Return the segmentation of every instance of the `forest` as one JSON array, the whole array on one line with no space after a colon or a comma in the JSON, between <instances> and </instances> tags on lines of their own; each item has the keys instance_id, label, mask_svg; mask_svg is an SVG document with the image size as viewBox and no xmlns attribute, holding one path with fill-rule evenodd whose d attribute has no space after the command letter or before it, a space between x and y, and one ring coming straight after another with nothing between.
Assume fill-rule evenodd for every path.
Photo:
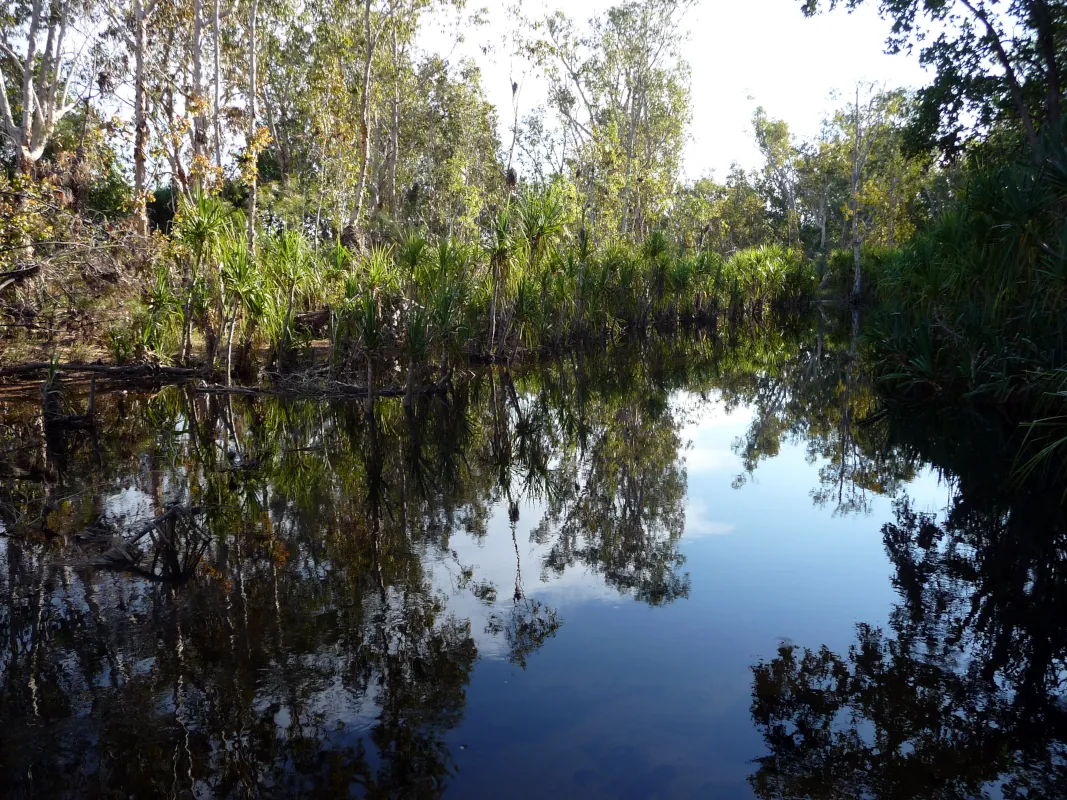
<instances>
[{"instance_id":1,"label":"forest","mask_svg":"<svg viewBox=\"0 0 1067 800\"><path fill-rule=\"evenodd\" d=\"M547 105L527 108L514 81L512 108L493 108L475 62L425 51L417 43L432 19L476 27L481 12L459 0L130 0L18 0L0 18L0 120L0 367L7 376L38 376L89 365L197 376L214 384L319 389L344 386L412 393L437 388L465 361L511 361L661 332L752 330L818 307L857 312L858 354L885 391L895 396L989 404L1041 424L1056 417L1066 383L1067 166L1061 108L1067 67L1067 7L1051 0L883 0L879 12L892 23L888 52L917 52L933 78L921 89L855 82L814 138L798 138L771 108L754 107L750 125L763 167L686 182L680 166L696 95L681 49L691 0L629 0L589 20L511 10L510 47L548 81ZM863 0L803 0L796 17L853 11Z\"/></svg>"}]
</instances>

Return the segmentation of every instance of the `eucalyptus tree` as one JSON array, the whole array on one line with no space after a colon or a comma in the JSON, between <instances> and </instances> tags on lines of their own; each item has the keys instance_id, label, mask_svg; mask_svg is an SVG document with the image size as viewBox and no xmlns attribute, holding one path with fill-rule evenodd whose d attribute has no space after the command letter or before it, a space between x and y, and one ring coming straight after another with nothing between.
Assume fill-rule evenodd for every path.
<instances>
[{"instance_id":1,"label":"eucalyptus tree","mask_svg":"<svg viewBox=\"0 0 1067 800\"><path fill-rule=\"evenodd\" d=\"M850 153L850 192L849 199L850 245L853 252L854 268L852 295L854 300L859 298L862 288L862 249L871 230L878 205L870 200L873 160L878 150L887 150L886 140L892 133L892 117L899 112L902 95L877 89L873 84L856 83L854 101L838 114L837 124L845 135Z\"/></svg>"},{"instance_id":2,"label":"eucalyptus tree","mask_svg":"<svg viewBox=\"0 0 1067 800\"><path fill-rule=\"evenodd\" d=\"M148 60L150 24L159 5L159 0L131 0L129 7L118 7L108 4L105 9L116 32L133 60L133 120L134 136L133 159L133 196L134 204L133 215L136 231L145 236L148 231L147 206L147 168L149 144L149 65Z\"/></svg>"},{"instance_id":3,"label":"eucalyptus tree","mask_svg":"<svg viewBox=\"0 0 1067 800\"><path fill-rule=\"evenodd\" d=\"M70 0L26 0L11 5L0 16L0 119L4 133L14 150L16 164L20 172L28 175L44 153L56 130L57 124L74 110L91 89L97 76L87 60L99 35L94 2L74 2Z\"/></svg>"},{"instance_id":4,"label":"eucalyptus tree","mask_svg":"<svg viewBox=\"0 0 1067 800\"><path fill-rule=\"evenodd\" d=\"M784 224L786 242L792 246L799 238L798 185L798 169L799 153L794 145L787 122L770 118L762 107L757 107L752 120L756 143L765 162L763 180L774 211Z\"/></svg>"},{"instance_id":5,"label":"eucalyptus tree","mask_svg":"<svg viewBox=\"0 0 1067 800\"><path fill-rule=\"evenodd\" d=\"M680 54L682 16L692 3L687 0L656 0L641 2L629 1L611 8L602 16L594 17L584 32L561 12L534 24L527 48L545 68L550 83L549 100L567 134L564 141L574 141L573 174L588 207L595 209L589 224L599 232L644 235L667 209L676 184L689 112L689 67Z\"/></svg>"},{"instance_id":6,"label":"eucalyptus tree","mask_svg":"<svg viewBox=\"0 0 1067 800\"><path fill-rule=\"evenodd\" d=\"M824 120L820 134L813 140L802 143L799 148L797 171L797 186L798 204L801 210L803 233L817 237L817 247L805 236L805 245L822 255L826 255L831 246L841 247L845 237L847 219L842 210L846 208L848 193L847 158L842 149L837 131L830 120Z\"/></svg>"},{"instance_id":7,"label":"eucalyptus tree","mask_svg":"<svg viewBox=\"0 0 1067 800\"><path fill-rule=\"evenodd\" d=\"M413 64L402 86L403 113L399 129L396 180L399 186L408 188L405 198L398 198L393 214L398 221L424 223L434 232L472 240L478 237L487 217L493 212L493 204L504 194L504 167L499 157L500 144L496 130L496 112L483 93L481 72L474 63L465 60L453 66L439 56L430 55ZM382 176L387 184L392 178L383 170ZM387 186L382 196L388 197L390 190Z\"/></svg>"}]
</instances>

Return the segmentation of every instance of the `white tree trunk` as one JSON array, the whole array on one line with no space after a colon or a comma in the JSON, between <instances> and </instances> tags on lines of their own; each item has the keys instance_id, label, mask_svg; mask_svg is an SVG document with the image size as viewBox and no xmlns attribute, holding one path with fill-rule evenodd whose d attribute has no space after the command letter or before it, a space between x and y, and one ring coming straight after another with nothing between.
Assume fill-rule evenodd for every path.
<instances>
[{"instance_id":1,"label":"white tree trunk","mask_svg":"<svg viewBox=\"0 0 1067 800\"><path fill-rule=\"evenodd\" d=\"M220 23L220 0L213 0L213 7L213 72L214 76L213 83L213 120L215 160L216 166L220 171L222 167L222 155L220 109L221 81L220 69L221 53L220 38L221 34Z\"/></svg>"},{"instance_id":2,"label":"white tree trunk","mask_svg":"<svg viewBox=\"0 0 1067 800\"><path fill-rule=\"evenodd\" d=\"M360 117L361 123L361 163L356 195L354 212L351 221L354 227L358 225L362 216L363 203L369 164L370 128L370 110L369 95L371 82L372 62L376 42L372 32L371 6L373 0L364 0L364 23L366 42L366 50L364 62Z\"/></svg>"}]
</instances>

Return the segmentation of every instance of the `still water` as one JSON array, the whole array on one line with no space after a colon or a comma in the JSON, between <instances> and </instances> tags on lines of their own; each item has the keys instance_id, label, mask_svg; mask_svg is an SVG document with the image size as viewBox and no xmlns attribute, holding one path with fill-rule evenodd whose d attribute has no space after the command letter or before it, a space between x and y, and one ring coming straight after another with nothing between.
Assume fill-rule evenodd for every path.
<instances>
[{"instance_id":1,"label":"still water","mask_svg":"<svg viewBox=\"0 0 1067 800\"><path fill-rule=\"evenodd\" d=\"M448 394L367 401L207 395L188 387L98 395L95 427L73 418L41 423L40 402L0 400L0 669L0 777L9 796L245 797L254 796L698 798L793 797L1050 797L1067 795L1065 525L1061 489L1010 480L1018 433L973 414L882 408L843 347L808 330L731 342L652 343L520 369L473 369L458 373ZM61 414L84 414L85 397L68 388Z\"/></svg>"}]
</instances>

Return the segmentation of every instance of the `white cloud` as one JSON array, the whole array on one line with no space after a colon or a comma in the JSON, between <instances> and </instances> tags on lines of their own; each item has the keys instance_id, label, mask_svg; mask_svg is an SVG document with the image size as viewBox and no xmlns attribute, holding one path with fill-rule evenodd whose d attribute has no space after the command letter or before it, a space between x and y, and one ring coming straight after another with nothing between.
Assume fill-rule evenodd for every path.
<instances>
[{"instance_id":1,"label":"white cloud","mask_svg":"<svg viewBox=\"0 0 1067 800\"><path fill-rule=\"evenodd\" d=\"M735 529L735 524L710 519L708 506L702 500L691 500L687 506L686 523L683 538L690 540L714 536L719 536L732 533Z\"/></svg>"},{"instance_id":2,"label":"white cloud","mask_svg":"<svg viewBox=\"0 0 1067 800\"><path fill-rule=\"evenodd\" d=\"M695 446L685 453L687 472L691 474L721 471L729 469L737 470L737 456L727 449Z\"/></svg>"}]
</instances>

